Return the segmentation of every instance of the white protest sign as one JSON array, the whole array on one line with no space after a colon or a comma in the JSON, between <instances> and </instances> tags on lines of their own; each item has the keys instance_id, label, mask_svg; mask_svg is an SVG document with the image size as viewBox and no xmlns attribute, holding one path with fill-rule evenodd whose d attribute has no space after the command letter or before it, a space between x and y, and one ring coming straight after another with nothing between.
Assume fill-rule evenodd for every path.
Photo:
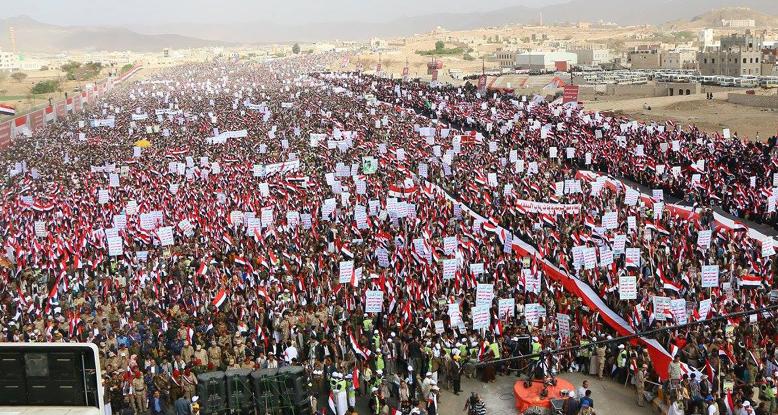
<instances>
[{"instance_id":1,"label":"white protest sign","mask_svg":"<svg viewBox=\"0 0 778 415\"><path fill-rule=\"evenodd\" d=\"M169 226L165 227L160 227L157 231L157 235L160 240L160 244L163 246L170 246L174 244L174 238L173 231L172 227Z\"/></svg>"},{"instance_id":2,"label":"white protest sign","mask_svg":"<svg viewBox=\"0 0 778 415\"><path fill-rule=\"evenodd\" d=\"M703 288L719 288L719 265L703 265L701 269L701 283Z\"/></svg>"},{"instance_id":3,"label":"white protest sign","mask_svg":"<svg viewBox=\"0 0 778 415\"><path fill-rule=\"evenodd\" d=\"M481 306L491 307L492 301L494 297L494 284L486 284L478 283L476 290L476 307Z\"/></svg>"},{"instance_id":4,"label":"white protest sign","mask_svg":"<svg viewBox=\"0 0 778 415\"><path fill-rule=\"evenodd\" d=\"M568 339L570 336L570 316L566 314L557 313L556 318L557 318L558 330L559 337L562 339Z\"/></svg>"},{"instance_id":5,"label":"white protest sign","mask_svg":"<svg viewBox=\"0 0 778 415\"><path fill-rule=\"evenodd\" d=\"M635 300L637 297L637 281L636 277L632 276L620 276L619 279L619 294L620 300Z\"/></svg>"},{"instance_id":6,"label":"white protest sign","mask_svg":"<svg viewBox=\"0 0 778 415\"><path fill-rule=\"evenodd\" d=\"M339 283L350 283L354 272L354 262L350 260L351 261L341 261L339 265Z\"/></svg>"},{"instance_id":7,"label":"white protest sign","mask_svg":"<svg viewBox=\"0 0 778 415\"><path fill-rule=\"evenodd\" d=\"M671 299L670 302L670 311L673 316L675 320L675 323L680 325L687 324L686 299Z\"/></svg>"},{"instance_id":8,"label":"white protest sign","mask_svg":"<svg viewBox=\"0 0 778 415\"><path fill-rule=\"evenodd\" d=\"M670 311L670 298L662 296L652 296L655 320L660 321L666 321L665 311Z\"/></svg>"},{"instance_id":9,"label":"white protest sign","mask_svg":"<svg viewBox=\"0 0 778 415\"><path fill-rule=\"evenodd\" d=\"M109 199L109 193L107 189L99 189L98 194L98 203L100 204L104 204L108 203Z\"/></svg>"},{"instance_id":10,"label":"white protest sign","mask_svg":"<svg viewBox=\"0 0 778 415\"><path fill-rule=\"evenodd\" d=\"M641 263L640 252L640 248L627 248L625 253L626 259L626 266L640 267Z\"/></svg>"},{"instance_id":11,"label":"white protest sign","mask_svg":"<svg viewBox=\"0 0 778 415\"><path fill-rule=\"evenodd\" d=\"M449 280L454 278L456 273L458 263L457 259L444 259L442 263L442 271L444 280Z\"/></svg>"},{"instance_id":12,"label":"white protest sign","mask_svg":"<svg viewBox=\"0 0 778 415\"><path fill-rule=\"evenodd\" d=\"M48 236L48 232L46 228L46 222L44 221L35 221L34 226L35 235L38 237L44 238Z\"/></svg>"},{"instance_id":13,"label":"white protest sign","mask_svg":"<svg viewBox=\"0 0 778 415\"><path fill-rule=\"evenodd\" d=\"M498 299L498 315L500 319L513 318L515 314L515 300L512 298L508 298L504 299Z\"/></svg>"},{"instance_id":14,"label":"white protest sign","mask_svg":"<svg viewBox=\"0 0 778 415\"><path fill-rule=\"evenodd\" d=\"M488 329L491 323L490 306L477 306L472 309L472 330Z\"/></svg>"},{"instance_id":15,"label":"white protest sign","mask_svg":"<svg viewBox=\"0 0 778 415\"><path fill-rule=\"evenodd\" d=\"M380 290L367 290L365 294L365 313L378 313L382 312L383 302L383 297L384 293Z\"/></svg>"},{"instance_id":16,"label":"white protest sign","mask_svg":"<svg viewBox=\"0 0 778 415\"><path fill-rule=\"evenodd\" d=\"M108 250L109 256L119 256L123 254L123 241L121 237L108 237L107 240Z\"/></svg>"}]
</instances>

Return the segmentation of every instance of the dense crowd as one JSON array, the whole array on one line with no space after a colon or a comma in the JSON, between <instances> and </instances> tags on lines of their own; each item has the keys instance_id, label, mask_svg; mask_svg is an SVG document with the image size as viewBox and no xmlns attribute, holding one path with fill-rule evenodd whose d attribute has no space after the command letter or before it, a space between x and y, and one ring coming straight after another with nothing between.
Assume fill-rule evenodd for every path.
<instances>
[{"instance_id":1,"label":"dense crowd","mask_svg":"<svg viewBox=\"0 0 778 415\"><path fill-rule=\"evenodd\" d=\"M256 65L220 62L174 68L119 86L83 111L48 124L29 138L19 137L0 156L5 177L0 212L4 251L0 313L4 341L94 342L101 349L106 407L113 412L189 411L196 394L197 374L215 370L303 365L311 381L313 410L341 415L367 400L371 413L437 413L441 388L460 393L462 375L493 382L495 375L576 370L635 384L639 404L661 391L673 408L747 411L756 400L775 412L776 331L771 309L776 266L772 238L715 212L715 207L747 220L776 225L774 178L778 167L776 143L748 143L664 124L643 124L528 97L480 93L470 86L432 88L420 82L320 72L339 56L313 55ZM709 322L623 342L613 338L704 320ZM581 390L573 412L590 413L594 402ZM540 356L536 352L570 346L581 348ZM467 410L482 413L485 404L475 398ZM751 315L721 319L716 317L757 310ZM502 360L533 352L529 359ZM644 195L634 181L654 191Z\"/></svg>"}]
</instances>

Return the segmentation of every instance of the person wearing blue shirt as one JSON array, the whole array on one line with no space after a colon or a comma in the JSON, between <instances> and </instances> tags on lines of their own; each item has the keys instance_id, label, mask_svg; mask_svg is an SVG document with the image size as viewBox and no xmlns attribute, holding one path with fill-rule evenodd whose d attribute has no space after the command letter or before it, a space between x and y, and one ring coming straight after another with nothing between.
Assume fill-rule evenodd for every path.
<instances>
[{"instance_id":1,"label":"person wearing blue shirt","mask_svg":"<svg viewBox=\"0 0 778 415\"><path fill-rule=\"evenodd\" d=\"M149 400L148 406L149 410L152 415L160 415L164 414L164 406L159 390L155 390L152 396Z\"/></svg>"},{"instance_id":2,"label":"person wearing blue shirt","mask_svg":"<svg viewBox=\"0 0 778 415\"><path fill-rule=\"evenodd\" d=\"M591 390L586 390L585 395L584 397L580 398L580 406L582 407L587 406L591 408L594 408L594 403L592 398L591 397Z\"/></svg>"}]
</instances>

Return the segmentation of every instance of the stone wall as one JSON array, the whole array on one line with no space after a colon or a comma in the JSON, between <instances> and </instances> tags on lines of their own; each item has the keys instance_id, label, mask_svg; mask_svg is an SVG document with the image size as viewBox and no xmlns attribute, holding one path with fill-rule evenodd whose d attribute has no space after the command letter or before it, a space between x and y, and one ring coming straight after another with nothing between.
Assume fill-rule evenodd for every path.
<instances>
[{"instance_id":1,"label":"stone wall","mask_svg":"<svg viewBox=\"0 0 778 415\"><path fill-rule=\"evenodd\" d=\"M778 109L778 95L753 95L733 93L728 93L728 102L735 104L756 107Z\"/></svg>"}]
</instances>

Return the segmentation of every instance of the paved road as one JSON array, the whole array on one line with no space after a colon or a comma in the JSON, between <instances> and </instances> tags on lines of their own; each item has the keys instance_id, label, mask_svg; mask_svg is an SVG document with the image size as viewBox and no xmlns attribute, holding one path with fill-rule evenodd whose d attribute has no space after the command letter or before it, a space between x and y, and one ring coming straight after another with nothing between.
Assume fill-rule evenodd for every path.
<instances>
[{"instance_id":1,"label":"paved road","mask_svg":"<svg viewBox=\"0 0 778 415\"><path fill-rule=\"evenodd\" d=\"M471 392L477 392L486 401L489 415L517 415L513 393L513 387L517 379L512 376L500 376L495 383L485 384L479 381L470 379L463 381L463 388L466 392L456 396L446 391L442 392L440 406L442 414L464 414L463 409L467 398ZM648 415L652 413L649 406L640 409L635 403L635 394L634 389L626 388L621 385L609 380L598 380L594 378L576 373L565 373L560 376L573 384L577 389L584 379L588 379L593 396L596 411L598 415Z\"/></svg>"},{"instance_id":2,"label":"paved road","mask_svg":"<svg viewBox=\"0 0 778 415\"><path fill-rule=\"evenodd\" d=\"M497 382L486 384L477 380L463 378L462 385L464 392L457 396L446 390L442 390L439 402L439 414L444 415L466 414L463 410L465 403L471 392L477 392L486 403L489 415L517 415L513 393L513 387L518 378L511 376L498 376ZM638 407L635 402L635 390L608 380L599 380L594 377L584 376L578 373L565 373L560 376L578 388L585 379L589 380L597 415L651 415L652 411L649 404L642 408ZM358 409L360 414L369 414L367 404L364 399L358 399Z\"/></svg>"}]
</instances>

